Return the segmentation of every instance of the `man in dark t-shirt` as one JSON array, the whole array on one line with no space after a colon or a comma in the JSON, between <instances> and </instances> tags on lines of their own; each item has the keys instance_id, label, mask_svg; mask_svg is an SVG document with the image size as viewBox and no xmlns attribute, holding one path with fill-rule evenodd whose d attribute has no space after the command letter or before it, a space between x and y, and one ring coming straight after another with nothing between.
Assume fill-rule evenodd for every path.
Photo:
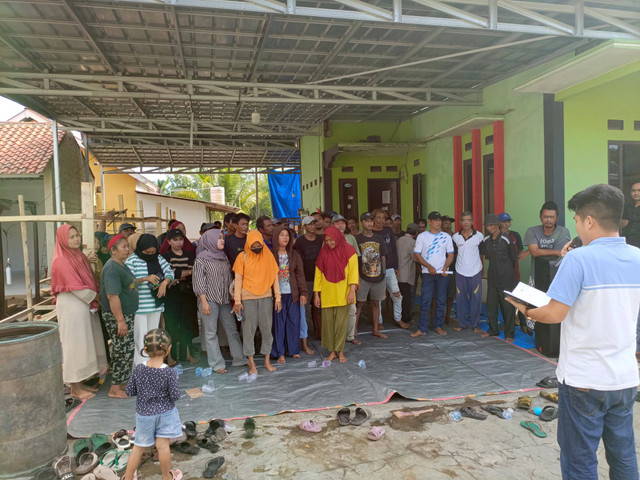
<instances>
[{"instance_id":1,"label":"man in dark t-shirt","mask_svg":"<svg viewBox=\"0 0 640 480\"><path fill-rule=\"evenodd\" d=\"M232 221L236 226L234 233L225 237L225 241L224 252L228 258L232 268L238 255L245 250L246 237L249 227L249 223L250 217L243 213L239 213L234 216Z\"/></svg>"},{"instance_id":2,"label":"man in dark t-shirt","mask_svg":"<svg viewBox=\"0 0 640 480\"><path fill-rule=\"evenodd\" d=\"M627 243L636 247L640 248L640 181L631 185L631 202L625 205L623 212L621 225L622 229L622 234L625 238Z\"/></svg>"},{"instance_id":3,"label":"man in dark t-shirt","mask_svg":"<svg viewBox=\"0 0 640 480\"><path fill-rule=\"evenodd\" d=\"M301 225L305 230L305 234L295 241L294 248L299 252L303 262L303 268L308 291L312 293L315 273L315 264L323 244L323 237L315 234L318 222L314 216L307 216L302 219ZM311 305L310 309L305 307L305 313L310 310L315 335L321 339L321 310L313 305L313 302L309 302ZM301 318L301 338L303 341L303 348L308 354L310 350L306 345L306 329L304 328L306 324L306 318Z\"/></svg>"},{"instance_id":4,"label":"man in dark t-shirt","mask_svg":"<svg viewBox=\"0 0 640 480\"><path fill-rule=\"evenodd\" d=\"M402 322L402 298L397 280L398 260L396 245L397 238L393 232L392 228L384 226L384 221L386 217L386 213L380 209L375 209L372 213L374 220L373 232L382 237L384 241L386 262L385 277L385 281L386 289L389 293L393 304L393 313L394 319L397 325L402 328L408 328L408 325ZM378 318L379 323L382 323L382 315L381 317L382 308L380 307L380 314Z\"/></svg>"}]
</instances>

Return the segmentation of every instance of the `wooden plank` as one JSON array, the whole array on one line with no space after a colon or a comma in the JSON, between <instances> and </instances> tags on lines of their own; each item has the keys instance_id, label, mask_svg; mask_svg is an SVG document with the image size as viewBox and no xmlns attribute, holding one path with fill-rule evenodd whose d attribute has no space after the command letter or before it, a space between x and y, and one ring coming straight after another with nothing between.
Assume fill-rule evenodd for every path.
<instances>
[{"instance_id":1,"label":"wooden plank","mask_svg":"<svg viewBox=\"0 0 640 480\"><path fill-rule=\"evenodd\" d=\"M141 226L140 226L142 233L146 233L146 225L144 219L144 210L143 201L139 199L139 214L141 218Z\"/></svg>"},{"instance_id":2,"label":"wooden plank","mask_svg":"<svg viewBox=\"0 0 640 480\"><path fill-rule=\"evenodd\" d=\"M66 215L66 205L64 201L61 202L61 206L62 214L65 215Z\"/></svg>"},{"instance_id":3,"label":"wooden plank","mask_svg":"<svg viewBox=\"0 0 640 480\"><path fill-rule=\"evenodd\" d=\"M94 209L93 202L93 191L92 184L88 182L81 182L81 208L82 214L86 216L86 218L82 220L82 243L85 247L84 254L89 255L95 251L95 243L94 238L95 228L95 224L92 217Z\"/></svg>"},{"instance_id":4,"label":"wooden plank","mask_svg":"<svg viewBox=\"0 0 640 480\"><path fill-rule=\"evenodd\" d=\"M42 222L78 222L92 217L92 215L88 216L84 214L75 214L57 215L53 214L49 215L28 215L6 216L0 216L0 222Z\"/></svg>"},{"instance_id":5,"label":"wooden plank","mask_svg":"<svg viewBox=\"0 0 640 480\"><path fill-rule=\"evenodd\" d=\"M124 204L124 199L123 194L119 194L118 196L118 200L119 210L120 211L122 212L121 219L120 218L121 223L125 223L124 219L126 215L126 212Z\"/></svg>"},{"instance_id":6,"label":"wooden plank","mask_svg":"<svg viewBox=\"0 0 640 480\"><path fill-rule=\"evenodd\" d=\"M156 236L159 236L162 232L162 219L161 221L162 213L162 208L161 203L156 203Z\"/></svg>"},{"instance_id":7,"label":"wooden plank","mask_svg":"<svg viewBox=\"0 0 640 480\"><path fill-rule=\"evenodd\" d=\"M42 308L46 306L51 307L55 309L55 305L49 305L53 300L53 298L49 298L37 304L32 307L16 313L13 315L4 319L0 320L0 324L9 323L15 321L21 320L29 316L29 314L33 315L33 312Z\"/></svg>"},{"instance_id":8,"label":"wooden plank","mask_svg":"<svg viewBox=\"0 0 640 480\"><path fill-rule=\"evenodd\" d=\"M26 295L27 309L31 310L33 303L31 292L31 283L29 253L27 231L27 223L23 221L20 223L22 242L25 279ZM23 195L19 195L18 198L19 212L20 216L25 216L25 208ZM30 311L28 315L29 320L33 320L33 313Z\"/></svg>"}]
</instances>

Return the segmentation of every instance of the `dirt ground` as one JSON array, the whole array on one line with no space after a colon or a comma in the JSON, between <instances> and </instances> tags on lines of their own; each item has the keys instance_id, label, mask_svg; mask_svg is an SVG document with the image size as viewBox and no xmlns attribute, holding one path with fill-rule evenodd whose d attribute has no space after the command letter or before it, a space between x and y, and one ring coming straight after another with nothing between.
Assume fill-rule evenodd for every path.
<instances>
[{"instance_id":1,"label":"dirt ground","mask_svg":"<svg viewBox=\"0 0 640 480\"><path fill-rule=\"evenodd\" d=\"M556 439L557 420L550 422L539 422L548 434L548 438L538 438L520 426L520 420L537 420L532 413L516 409L512 420L505 420L491 415L484 421L464 418L458 424L449 419L448 413L462 406L476 407L488 403L515 407L517 395L504 395L469 398L464 401L438 402L420 402L394 398L387 404L366 407L371 411L371 419L361 426L339 427L336 417L337 409L256 418L257 427L253 439L244 438L243 420L228 422L234 429L220 445L220 451L214 455L204 450L193 456L180 453L172 453L172 467L182 470L185 480L201 478L206 462L215 456L224 456L225 463L215 478L231 480L278 479L306 480L361 479L435 480L446 479L511 480L515 478L560 479L559 449ZM161 480L159 465L150 460L139 469L139 479ZM323 432L316 434L301 431L297 426L305 419L313 419L323 427ZM387 432L377 443L367 440L367 433L372 426L383 426ZM391 412L395 410L412 411L433 408L432 412L413 417L396 418ZM601 478L608 478L608 469L602 447L599 453ZM549 401L533 395L533 406L547 406ZM198 432L202 436L208 425L198 425Z\"/></svg>"}]
</instances>

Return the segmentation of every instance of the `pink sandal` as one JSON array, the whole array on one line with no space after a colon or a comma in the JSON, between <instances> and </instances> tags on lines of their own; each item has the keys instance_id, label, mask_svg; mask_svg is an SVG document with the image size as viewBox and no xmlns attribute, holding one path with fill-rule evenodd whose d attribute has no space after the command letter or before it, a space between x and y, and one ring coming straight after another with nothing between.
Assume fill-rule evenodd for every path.
<instances>
[{"instance_id":1,"label":"pink sandal","mask_svg":"<svg viewBox=\"0 0 640 480\"><path fill-rule=\"evenodd\" d=\"M383 427L379 427L375 426L377 427L372 427L367 436L369 440L373 441L377 441L385 435L386 431Z\"/></svg>"},{"instance_id":2,"label":"pink sandal","mask_svg":"<svg viewBox=\"0 0 640 480\"><path fill-rule=\"evenodd\" d=\"M182 480L183 478L183 474L179 469L175 469L170 472L172 476L173 480Z\"/></svg>"},{"instance_id":3,"label":"pink sandal","mask_svg":"<svg viewBox=\"0 0 640 480\"><path fill-rule=\"evenodd\" d=\"M302 430L313 433L318 433L322 431L322 427L312 420L306 420L301 423L299 427Z\"/></svg>"}]
</instances>

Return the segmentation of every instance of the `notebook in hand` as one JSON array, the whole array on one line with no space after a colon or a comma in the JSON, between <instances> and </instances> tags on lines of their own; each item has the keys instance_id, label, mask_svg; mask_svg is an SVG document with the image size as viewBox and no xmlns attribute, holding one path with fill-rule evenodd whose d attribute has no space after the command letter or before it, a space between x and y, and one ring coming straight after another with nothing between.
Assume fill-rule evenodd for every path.
<instances>
[{"instance_id":1,"label":"notebook in hand","mask_svg":"<svg viewBox=\"0 0 640 480\"><path fill-rule=\"evenodd\" d=\"M551 298L544 292L521 282L519 282L517 286L511 292L506 290L504 292L507 297L511 297L520 302L526 305L530 308L536 308L544 306L550 302Z\"/></svg>"}]
</instances>

